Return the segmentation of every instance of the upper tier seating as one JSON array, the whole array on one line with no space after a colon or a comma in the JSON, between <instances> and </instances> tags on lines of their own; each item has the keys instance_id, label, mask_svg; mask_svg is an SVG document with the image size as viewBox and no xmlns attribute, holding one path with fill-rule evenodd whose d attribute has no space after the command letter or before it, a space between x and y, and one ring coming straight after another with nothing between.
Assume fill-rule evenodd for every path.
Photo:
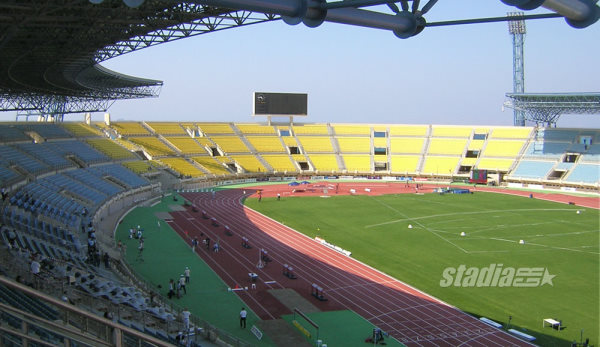
<instances>
[{"instance_id":1,"label":"upper tier seating","mask_svg":"<svg viewBox=\"0 0 600 347\"><path fill-rule=\"evenodd\" d=\"M340 150L343 153L371 153L371 141L370 137L338 137L337 139Z\"/></svg>"},{"instance_id":2,"label":"upper tier seating","mask_svg":"<svg viewBox=\"0 0 600 347\"><path fill-rule=\"evenodd\" d=\"M146 149L147 152L152 156L160 157L161 156L175 155L175 152L159 139L155 137L130 137L129 140L134 143L139 145Z\"/></svg>"},{"instance_id":3,"label":"upper tier seating","mask_svg":"<svg viewBox=\"0 0 600 347\"><path fill-rule=\"evenodd\" d=\"M134 154L117 143L105 138L95 138L91 139L86 139L86 141L89 145L108 156L114 160L129 159L133 159L137 157Z\"/></svg>"},{"instance_id":4,"label":"upper tier seating","mask_svg":"<svg viewBox=\"0 0 600 347\"><path fill-rule=\"evenodd\" d=\"M459 139L437 138L432 138L430 142L428 150L428 154L434 154L457 155L463 155L466 149L467 139Z\"/></svg>"},{"instance_id":5,"label":"upper tier seating","mask_svg":"<svg viewBox=\"0 0 600 347\"><path fill-rule=\"evenodd\" d=\"M298 140L301 144L303 148L306 153L333 153L333 147L331 142L331 138L328 136L298 136Z\"/></svg>"},{"instance_id":6,"label":"upper tier seating","mask_svg":"<svg viewBox=\"0 0 600 347\"><path fill-rule=\"evenodd\" d=\"M429 127L422 125L394 125L389 127L389 137L402 136L418 136L422 137L426 136Z\"/></svg>"},{"instance_id":7,"label":"upper tier seating","mask_svg":"<svg viewBox=\"0 0 600 347\"><path fill-rule=\"evenodd\" d=\"M149 131L140 123L136 122L114 122L116 123L111 123L111 127L117 131L120 134L124 136L131 136L150 135Z\"/></svg>"},{"instance_id":8,"label":"upper tier seating","mask_svg":"<svg viewBox=\"0 0 600 347\"><path fill-rule=\"evenodd\" d=\"M271 153L284 152L287 150L283 146L281 141L279 137L275 136L247 136L246 138L255 149L260 153Z\"/></svg>"},{"instance_id":9,"label":"upper tier seating","mask_svg":"<svg viewBox=\"0 0 600 347\"><path fill-rule=\"evenodd\" d=\"M327 135L329 134L328 130L327 125L305 124L294 124L292 128L293 128L294 133L297 135Z\"/></svg>"},{"instance_id":10,"label":"upper tier seating","mask_svg":"<svg viewBox=\"0 0 600 347\"><path fill-rule=\"evenodd\" d=\"M424 138L410 138L390 138L390 152L394 153L421 154L423 151Z\"/></svg>"},{"instance_id":11,"label":"upper tier seating","mask_svg":"<svg viewBox=\"0 0 600 347\"><path fill-rule=\"evenodd\" d=\"M186 131L178 123L166 122L146 122L146 126L147 125L156 133L162 135L187 135Z\"/></svg>"},{"instance_id":12,"label":"upper tier seating","mask_svg":"<svg viewBox=\"0 0 600 347\"><path fill-rule=\"evenodd\" d=\"M197 123L197 125L203 133L211 135L212 134L234 134L234 131L229 123Z\"/></svg>"},{"instance_id":13,"label":"upper tier seating","mask_svg":"<svg viewBox=\"0 0 600 347\"><path fill-rule=\"evenodd\" d=\"M206 153L206 149L198 143L195 139L188 136L183 137L166 137L165 139L171 143L175 147L185 154L191 154Z\"/></svg>"},{"instance_id":14,"label":"upper tier seating","mask_svg":"<svg viewBox=\"0 0 600 347\"><path fill-rule=\"evenodd\" d=\"M371 132L371 129L369 125L340 125L332 124L332 126L336 135L365 135L370 136Z\"/></svg>"},{"instance_id":15,"label":"upper tier seating","mask_svg":"<svg viewBox=\"0 0 600 347\"><path fill-rule=\"evenodd\" d=\"M64 122L60 124L69 132L75 137L86 137L101 136L102 134L100 131L84 123L76 122Z\"/></svg>"},{"instance_id":16,"label":"upper tier seating","mask_svg":"<svg viewBox=\"0 0 600 347\"><path fill-rule=\"evenodd\" d=\"M473 128L471 127L455 126L442 126L434 125L432 128L432 136L437 137L458 137L467 138L472 134Z\"/></svg>"},{"instance_id":17,"label":"upper tier seating","mask_svg":"<svg viewBox=\"0 0 600 347\"><path fill-rule=\"evenodd\" d=\"M242 133L247 134L262 134L267 135L271 134L273 135L277 134L273 126L254 124L236 124L237 127Z\"/></svg>"},{"instance_id":18,"label":"upper tier seating","mask_svg":"<svg viewBox=\"0 0 600 347\"><path fill-rule=\"evenodd\" d=\"M248 148L240 138L236 136L211 136L211 139L226 153L249 153L250 151Z\"/></svg>"}]
</instances>

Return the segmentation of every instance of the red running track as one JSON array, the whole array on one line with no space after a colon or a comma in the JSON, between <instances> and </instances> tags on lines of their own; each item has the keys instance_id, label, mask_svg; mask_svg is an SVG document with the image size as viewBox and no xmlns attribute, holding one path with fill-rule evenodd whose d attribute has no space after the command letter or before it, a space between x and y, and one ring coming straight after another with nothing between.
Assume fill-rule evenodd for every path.
<instances>
[{"instance_id":1,"label":"red running track","mask_svg":"<svg viewBox=\"0 0 600 347\"><path fill-rule=\"evenodd\" d=\"M257 289L236 292L247 305L262 319L275 319L292 312L274 297L268 290L291 288L323 311L349 309L354 311L404 344L411 346L508 346L529 344L487 325L459 310L382 273L352 258L341 254L243 205L241 200L256 193L256 190L245 188L218 191L214 199L210 193L184 193L184 197L197 207L197 213L190 206L185 211L169 213L174 217L168 223L190 244L193 237L198 237L200 241L207 236L212 240L219 240L222 249L216 253L201 246L196 251L230 287L250 287L249 272L258 273ZM311 283L315 283L324 288L324 294L328 301L322 302L311 296ZM260 247L266 249L272 261L262 268L257 268ZM292 280L282 275L283 263L294 267L298 279ZM213 226L210 220L202 217L202 210L219 222L219 226ZM243 236L247 237L253 249L246 249L241 246ZM224 225L228 225L234 235L226 236ZM347 193L347 189L340 187L339 193ZM369 194L375 194L378 188L374 188Z\"/></svg>"}]
</instances>

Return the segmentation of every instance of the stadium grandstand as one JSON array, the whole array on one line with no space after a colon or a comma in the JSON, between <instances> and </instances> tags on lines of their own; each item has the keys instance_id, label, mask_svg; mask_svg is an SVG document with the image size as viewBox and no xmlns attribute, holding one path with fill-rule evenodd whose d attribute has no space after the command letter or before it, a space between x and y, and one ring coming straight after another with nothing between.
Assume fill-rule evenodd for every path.
<instances>
[{"instance_id":1,"label":"stadium grandstand","mask_svg":"<svg viewBox=\"0 0 600 347\"><path fill-rule=\"evenodd\" d=\"M108 59L157 44L234 27L282 19L288 23L315 27L326 21L390 30L398 38L409 38L438 23L427 23L424 17L436 2L403 1L388 3L393 15L361 9L376 2L364 1L333 2L216 0L195 2L126 0L120 1L97 0L77 3L24 1L0 4L3 14L0 18L0 111L18 111L41 121L0 122L0 187L3 195L0 207L0 345L7 346L260 346L308 344L315 335L304 328L296 330L301 321L319 337L319 327L296 308L282 303L303 302L293 290L280 298L277 314L249 313L250 332L240 333L237 324L239 304L259 306L273 297L265 291L257 298L248 293L248 287L255 288L256 273L271 261L262 248L248 273L247 284L233 285L201 255L219 251L218 243L242 230L229 230L227 213L209 222L215 227L225 224L225 233L212 241L217 246L211 250L208 236L200 246L187 229L175 231L183 241L172 254L170 229L179 212L188 221L209 218L185 193L206 193L205 206L224 205L234 211L248 197L261 199L262 189L235 197L235 205L220 196L220 189L237 184L247 184L365 180L396 183L468 186L478 184L507 188L547 190L586 194L597 197L600 190L600 129L466 125L299 122L274 123L218 121L112 121L107 113L103 121L91 121L91 112L106 112L115 101L158 97L162 81L129 76L105 68L99 64ZM525 333L500 330L480 322L470 323L468 315L409 287L406 292L423 300L410 310L432 305L440 309L435 319L469 321L451 332L432 332L418 327L406 328L418 338L399 341L385 334L390 344L527 345L536 338ZM564 17L569 25L582 29L598 21L600 9L593 1L574 0L575 7L558 0L547 0L543 5L550 14L522 16L526 19ZM161 235L165 254L153 255L160 262L180 265L176 275L158 267L150 270L165 279L155 282L137 271L143 262L150 263L142 235L151 231ZM193 301L207 301L212 305L190 313L186 307L184 273L190 260L204 262L206 272L194 272L191 286L202 282L201 294ZM265 322L293 313L295 321L274 332ZM317 305L330 305L314 282L310 293ZM542 4L537 1L502 1L527 10ZM283 274L288 280L296 279L292 268L284 263ZM63 119L68 114L86 114L80 123ZM224 308L235 304L234 325L222 322L233 320ZM491 18L466 21L462 24L506 20L510 18ZM335 183L327 183L322 192L337 190ZM380 336L373 331L370 342L377 343ZM245 238L241 247L253 248ZM180 285L167 282L172 275ZM138 207L148 208L138 215Z\"/></svg>"}]
</instances>

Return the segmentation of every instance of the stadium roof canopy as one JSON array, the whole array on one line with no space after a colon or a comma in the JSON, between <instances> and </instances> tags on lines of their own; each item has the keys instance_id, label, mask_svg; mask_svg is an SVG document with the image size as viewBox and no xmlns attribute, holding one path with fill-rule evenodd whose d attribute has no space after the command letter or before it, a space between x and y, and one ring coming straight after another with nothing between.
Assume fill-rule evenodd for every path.
<instances>
[{"instance_id":1,"label":"stadium roof canopy","mask_svg":"<svg viewBox=\"0 0 600 347\"><path fill-rule=\"evenodd\" d=\"M600 93L506 93L508 100L503 104L507 107L518 110L525 111L525 119L539 124L545 124L549 126L555 125L560 116L564 114L600 114Z\"/></svg>"},{"instance_id":2,"label":"stadium roof canopy","mask_svg":"<svg viewBox=\"0 0 600 347\"><path fill-rule=\"evenodd\" d=\"M0 111L27 110L58 114L104 111L116 100L159 96L162 81L127 76L101 67L99 63L116 56L162 43L229 28L279 19L289 24L303 23L314 28L325 21L389 30L402 39L415 36L427 26L436 26L477 23L510 19L501 17L431 23L427 23L424 16L438 0L430 0L420 7L420 1L397 1L400 7L394 2L379 0L312 1L306 0L199 0L193 1L157 0L4 0L0 2ZM548 14L524 16L524 19L564 16L572 27L586 27L596 22L600 16L600 9L593 0L525 0L501 0L507 4L527 10L542 6L554 12ZM362 9L361 7L387 4L390 13Z\"/></svg>"}]
</instances>

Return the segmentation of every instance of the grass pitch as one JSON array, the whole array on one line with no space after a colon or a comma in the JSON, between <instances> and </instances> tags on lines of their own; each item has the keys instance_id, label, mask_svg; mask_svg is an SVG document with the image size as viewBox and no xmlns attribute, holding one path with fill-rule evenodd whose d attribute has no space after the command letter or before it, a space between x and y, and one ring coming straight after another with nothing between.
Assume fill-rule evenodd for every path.
<instances>
[{"instance_id":1,"label":"grass pitch","mask_svg":"<svg viewBox=\"0 0 600 347\"><path fill-rule=\"evenodd\" d=\"M390 275L478 317L484 316L505 324L511 315L510 325L537 337L536 343L542 345L564 345L575 340L579 342L582 328L584 340L588 336L593 345L599 344L599 252L600 214L597 210L539 200L493 193L478 192L464 195L410 194L375 196L336 196L325 199L318 197L287 198L280 200L263 198L261 204L255 199L248 199L245 204L311 237L317 236L352 252L352 256ZM548 275L534 287L466 286L460 281L449 286L441 286L444 271L451 267L458 269L460 265L482 269L493 264L507 268L542 268ZM542 326L543 318L554 318L562 321L565 328L561 331Z\"/></svg>"}]
</instances>

